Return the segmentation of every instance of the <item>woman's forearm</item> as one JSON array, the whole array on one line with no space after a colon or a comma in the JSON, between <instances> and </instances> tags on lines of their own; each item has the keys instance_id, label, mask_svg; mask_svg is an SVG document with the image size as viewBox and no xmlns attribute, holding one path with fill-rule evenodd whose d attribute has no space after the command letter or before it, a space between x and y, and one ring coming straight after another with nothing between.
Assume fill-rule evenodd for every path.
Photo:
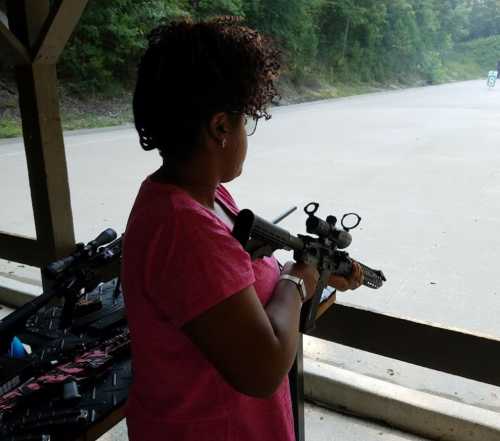
<instances>
[{"instance_id":1,"label":"woman's forearm","mask_svg":"<svg viewBox=\"0 0 500 441\"><path fill-rule=\"evenodd\" d=\"M280 280L276 286L274 295L266 306L265 310L268 316L276 337L280 359L284 373L285 374L289 371L295 358L299 333L300 312L302 303L298 289L294 284L286 280Z\"/></svg>"}]
</instances>

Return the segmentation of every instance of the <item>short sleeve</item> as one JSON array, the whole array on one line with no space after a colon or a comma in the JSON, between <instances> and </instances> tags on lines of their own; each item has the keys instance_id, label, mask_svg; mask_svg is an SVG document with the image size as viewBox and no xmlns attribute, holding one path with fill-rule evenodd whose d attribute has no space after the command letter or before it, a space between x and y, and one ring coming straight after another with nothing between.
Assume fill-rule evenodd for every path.
<instances>
[{"instance_id":1,"label":"short sleeve","mask_svg":"<svg viewBox=\"0 0 500 441\"><path fill-rule=\"evenodd\" d=\"M213 306L255 283L255 278L250 257L240 244L219 220L207 213L191 210L183 210L176 213L175 219L159 233L153 245L154 249L151 255L155 263L149 267L155 272L149 276L151 299L160 310L174 325L179 328Z\"/></svg>"}]
</instances>

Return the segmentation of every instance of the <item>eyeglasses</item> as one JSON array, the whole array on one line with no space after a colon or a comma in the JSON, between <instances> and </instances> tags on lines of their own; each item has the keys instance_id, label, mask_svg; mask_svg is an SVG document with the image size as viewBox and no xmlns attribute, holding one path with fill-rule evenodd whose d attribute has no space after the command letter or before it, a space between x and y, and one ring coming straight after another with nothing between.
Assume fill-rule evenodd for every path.
<instances>
[{"instance_id":1,"label":"eyeglasses","mask_svg":"<svg viewBox=\"0 0 500 441\"><path fill-rule=\"evenodd\" d=\"M258 119L253 117L245 116L244 117L244 121L245 129L247 136L252 136L255 132L257 127Z\"/></svg>"}]
</instances>

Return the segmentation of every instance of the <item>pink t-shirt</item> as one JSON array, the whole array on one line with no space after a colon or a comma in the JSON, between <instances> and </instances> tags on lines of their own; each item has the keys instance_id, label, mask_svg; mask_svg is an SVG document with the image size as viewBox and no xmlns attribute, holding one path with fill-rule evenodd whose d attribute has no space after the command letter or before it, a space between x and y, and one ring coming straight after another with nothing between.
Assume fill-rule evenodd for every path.
<instances>
[{"instance_id":1,"label":"pink t-shirt","mask_svg":"<svg viewBox=\"0 0 500 441\"><path fill-rule=\"evenodd\" d=\"M268 441L293 441L294 433L289 386L287 377L271 398L261 399L243 395L230 386L182 330L182 326L213 306L253 284L261 301L265 306L271 297L279 276L278 264L274 258L259 259L252 262L240 244L232 237L230 228L214 214L176 186L154 182L148 177L142 185L128 221L123 247L122 281L132 342L133 379L125 412L131 441ZM220 185L216 194L217 201L235 216L239 211L227 190Z\"/></svg>"}]
</instances>

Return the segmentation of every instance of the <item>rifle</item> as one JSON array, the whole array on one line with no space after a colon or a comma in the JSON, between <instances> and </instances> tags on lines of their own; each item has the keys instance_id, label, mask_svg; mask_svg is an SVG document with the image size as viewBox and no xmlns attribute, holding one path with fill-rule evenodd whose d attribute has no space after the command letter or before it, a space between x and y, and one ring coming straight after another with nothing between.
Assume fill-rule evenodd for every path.
<instances>
[{"instance_id":1,"label":"rifle","mask_svg":"<svg viewBox=\"0 0 500 441\"><path fill-rule=\"evenodd\" d=\"M319 203L311 202L303 209L308 216L306 223L307 233L317 236L299 235L294 235L282 228L261 218L248 209L240 211L235 221L232 233L250 255L252 260L272 255L278 249L293 251L293 257L295 261L312 265L318 270L320 277L313 296L309 301L304 304L301 315L300 331L305 333L314 329L319 306L323 292L327 286L331 275L348 276L352 273L354 260L344 251L339 251L348 247L352 241L350 230L356 229L362 218L355 213L349 213L344 215L341 220L342 230L335 227L338 219L334 216L327 216L326 221L314 216L319 208ZM382 271L373 269L361 263L356 261L361 266L363 273L363 285L373 289L379 289L386 280ZM278 221L284 218L280 216Z\"/></svg>"},{"instance_id":2,"label":"rifle","mask_svg":"<svg viewBox=\"0 0 500 441\"><path fill-rule=\"evenodd\" d=\"M116 239L117 235L113 229L107 229L87 244L80 243L76 245L76 251L72 254L48 265L43 269L44 275L54 282L53 288L42 294L9 315L0 322L0 355L6 351L14 335L24 328L26 321L34 314L56 297L64 298L64 303L61 324L61 329L71 325L73 312L76 303L81 293L93 290L102 282L111 277L103 273L102 268L118 264L121 256L121 238ZM118 272L113 268L110 272Z\"/></svg>"},{"instance_id":3,"label":"rifle","mask_svg":"<svg viewBox=\"0 0 500 441\"><path fill-rule=\"evenodd\" d=\"M71 361L60 363L47 372L45 372L29 380L0 397L0 422L5 412L10 412L35 394L41 395L41 393L55 385L61 385L70 381L80 383L96 377L99 373L108 368L114 359L129 350L130 338L130 333L127 327L119 333L99 343L95 344L84 353L76 355ZM77 386L75 383L72 393L75 397L79 397Z\"/></svg>"}]
</instances>

